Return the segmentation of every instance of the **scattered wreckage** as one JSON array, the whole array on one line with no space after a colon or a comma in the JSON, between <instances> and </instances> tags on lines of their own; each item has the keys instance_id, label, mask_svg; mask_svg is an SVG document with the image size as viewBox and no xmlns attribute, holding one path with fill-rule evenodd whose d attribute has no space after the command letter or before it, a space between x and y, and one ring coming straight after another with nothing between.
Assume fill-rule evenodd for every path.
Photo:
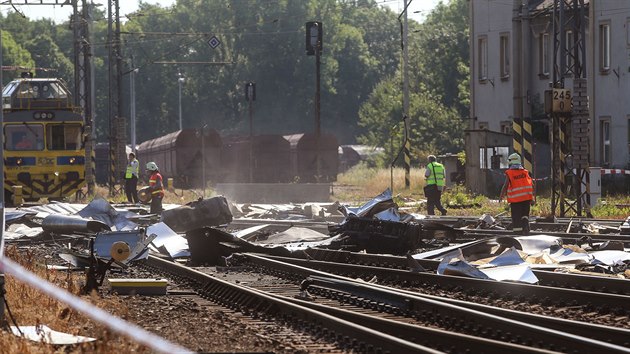
<instances>
[{"instance_id":1,"label":"scattered wreckage","mask_svg":"<svg viewBox=\"0 0 630 354\"><path fill-rule=\"evenodd\" d=\"M624 241L630 241L625 235L630 233L630 220L617 225L618 239L602 240L599 231L610 232L613 226L571 220L563 229L581 232L576 239L552 232L529 236L512 235L505 219L484 215L480 218L431 217L402 211L393 199L391 191L387 190L359 207L344 206L338 203L311 203L300 205L231 204L223 197L201 199L183 206L167 205L161 215L147 215L146 210L133 206L113 206L103 199L97 198L87 205L59 203L15 209L7 212L5 240L22 244L28 240L61 240L67 246L56 254L75 269L87 269L84 293L96 290L102 285L108 271L122 272L136 262L147 258L149 251L171 259L182 259L192 265L229 265L231 255L238 253L259 253L278 256L308 259L307 249L325 249L407 256L412 259L429 259L439 261L438 274L530 283L538 283L531 269L545 269L569 272L592 272L630 278L630 253L625 251ZM144 283L130 278L128 282L113 286L123 292L128 291L127 285ZM163 293L163 283L146 284L150 292Z\"/></svg>"}]
</instances>

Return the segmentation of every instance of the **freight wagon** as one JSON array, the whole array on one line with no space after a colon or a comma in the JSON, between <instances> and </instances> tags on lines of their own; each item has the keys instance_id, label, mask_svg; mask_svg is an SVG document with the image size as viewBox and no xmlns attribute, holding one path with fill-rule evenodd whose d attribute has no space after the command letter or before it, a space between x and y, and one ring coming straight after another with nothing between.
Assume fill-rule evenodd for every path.
<instances>
[{"instance_id":1,"label":"freight wagon","mask_svg":"<svg viewBox=\"0 0 630 354\"><path fill-rule=\"evenodd\" d=\"M198 130L192 129L184 129L141 143L137 150L137 156L143 171L146 163L152 161L157 164L164 179L173 178L174 185L180 188L201 187L203 175L202 171L204 167L206 182L216 182L220 177L222 140L218 133L213 129L206 130L203 142Z\"/></svg>"}]
</instances>

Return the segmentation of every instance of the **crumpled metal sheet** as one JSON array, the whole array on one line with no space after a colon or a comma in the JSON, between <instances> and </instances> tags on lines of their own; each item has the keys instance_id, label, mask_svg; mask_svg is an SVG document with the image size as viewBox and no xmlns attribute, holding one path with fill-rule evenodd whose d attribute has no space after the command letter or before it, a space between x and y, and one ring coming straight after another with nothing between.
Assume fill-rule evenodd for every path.
<instances>
[{"instance_id":1,"label":"crumpled metal sheet","mask_svg":"<svg viewBox=\"0 0 630 354\"><path fill-rule=\"evenodd\" d=\"M399 222L403 220L401 220L401 216L396 207L391 207L374 215L374 218L381 220L391 221L395 221Z\"/></svg>"},{"instance_id":2,"label":"crumpled metal sheet","mask_svg":"<svg viewBox=\"0 0 630 354\"><path fill-rule=\"evenodd\" d=\"M31 212L12 210L6 210L5 208L5 222L6 224L10 224L22 221L27 215L33 215L37 214L35 212Z\"/></svg>"},{"instance_id":3,"label":"crumpled metal sheet","mask_svg":"<svg viewBox=\"0 0 630 354\"><path fill-rule=\"evenodd\" d=\"M224 197L219 196L190 203L187 205L172 209L163 211L161 215L161 220L173 230L177 232L184 232L210 226L218 226L232 222L232 215L227 201Z\"/></svg>"},{"instance_id":4,"label":"crumpled metal sheet","mask_svg":"<svg viewBox=\"0 0 630 354\"><path fill-rule=\"evenodd\" d=\"M270 226L270 224L260 224L262 225L258 225L232 233L234 236L248 241L252 238L259 232Z\"/></svg>"},{"instance_id":5,"label":"crumpled metal sheet","mask_svg":"<svg viewBox=\"0 0 630 354\"><path fill-rule=\"evenodd\" d=\"M518 281L533 284L538 282L537 278L533 273L528 265L524 263L517 250L513 247L482 267L476 267L465 261L465 260L460 248L454 251L445 255L437 270L437 274L444 275L454 275L482 279L491 279L499 281Z\"/></svg>"},{"instance_id":6,"label":"crumpled metal sheet","mask_svg":"<svg viewBox=\"0 0 630 354\"><path fill-rule=\"evenodd\" d=\"M160 222L152 225L147 228L146 233L149 235L155 234L157 237L151 242L159 249L163 248L171 258L187 257L190 256L188 241L182 236L176 233L164 223Z\"/></svg>"},{"instance_id":7,"label":"crumpled metal sheet","mask_svg":"<svg viewBox=\"0 0 630 354\"><path fill-rule=\"evenodd\" d=\"M69 345L95 341L95 338L81 336L55 331L44 325L38 325L36 326L11 326L11 331L15 336L19 336L33 341L56 345Z\"/></svg>"},{"instance_id":8,"label":"crumpled metal sheet","mask_svg":"<svg viewBox=\"0 0 630 354\"><path fill-rule=\"evenodd\" d=\"M461 250L464 260L473 261L499 255L504 252L504 250L514 247L519 250L521 247L520 243L515 238L508 236L499 236L480 240L478 240L466 243L434 250L414 255L413 258L418 259L439 259L441 255L445 255L455 249Z\"/></svg>"},{"instance_id":9,"label":"crumpled metal sheet","mask_svg":"<svg viewBox=\"0 0 630 354\"><path fill-rule=\"evenodd\" d=\"M110 226L101 221L95 220L85 219L77 216L67 215L50 214L42 220L42 228L44 231L58 233L65 233L70 234L76 232L83 232L85 233L90 232L95 233L103 231L111 231Z\"/></svg>"},{"instance_id":10,"label":"crumpled metal sheet","mask_svg":"<svg viewBox=\"0 0 630 354\"><path fill-rule=\"evenodd\" d=\"M55 202L51 203L23 208L18 209L27 212L38 214L38 217L44 218L46 216L50 214L54 214L69 215L76 214L86 206L83 204L74 204L68 203Z\"/></svg>"},{"instance_id":11,"label":"crumpled metal sheet","mask_svg":"<svg viewBox=\"0 0 630 354\"><path fill-rule=\"evenodd\" d=\"M465 261L460 249L456 249L456 250L443 256L443 258L437 269L437 274L442 275L451 275L462 276L481 279L489 279L489 277L478 269Z\"/></svg>"},{"instance_id":12,"label":"crumpled metal sheet","mask_svg":"<svg viewBox=\"0 0 630 354\"><path fill-rule=\"evenodd\" d=\"M397 207L397 204L393 201L392 197L392 193L389 188L382 193L377 196L364 204L361 207L355 208L345 206L341 206L340 211L347 217L353 215L353 216L370 218L379 213L385 210L389 209L393 207Z\"/></svg>"},{"instance_id":13,"label":"crumpled metal sheet","mask_svg":"<svg viewBox=\"0 0 630 354\"><path fill-rule=\"evenodd\" d=\"M534 235L530 236L522 236L514 237L518 240L522 247L523 252L531 255L539 253L545 251L550 252L548 251L554 252L560 248L561 248L563 243L562 238L553 236L545 235Z\"/></svg>"},{"instance_id":14,"label":"crumpled metal sheet","mask_svg":"<svg viewBox=\"0 0 630 354\"><path fill-rule=\"evenodd\" d=\"M138 227L137 225L126 217L136 215L135 213L124 210L117 210L113 207L110 204L107 200L100 198L96 198L78 212L76 214L84 218L91 218L102 222L110 226L114 230L120 231L127 230L132 230Z\"/></svg>"},{"instance_id":15,"label":"crumpled metal sheet","mask_svg":"<svg viewBox=\"0 0 630 354\"><path fill-rule=\"evenodd\" d=\"M520 265L525 263L525 262L517 250L513 247L512 247L493 259L484 266L480 266L480 268L489 267L500 267L505 266Z\"/></svg>"}]
</instances>

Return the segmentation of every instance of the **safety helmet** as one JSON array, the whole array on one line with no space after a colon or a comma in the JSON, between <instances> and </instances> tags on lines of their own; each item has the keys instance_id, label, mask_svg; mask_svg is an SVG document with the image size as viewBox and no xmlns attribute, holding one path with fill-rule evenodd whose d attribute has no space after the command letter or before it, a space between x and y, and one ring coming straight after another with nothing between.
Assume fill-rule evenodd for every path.
<instances>
[{"instance_id":1,"label":"safety helmet","mask_svg":"<svg viewBox=\"0 0 630 354\"><path fill-rule=\"evenodd\" d=\"M508 156L508 161L510 165L522 164L521 163L521 158L519 154L517 153L513 153Z\"/></svg>"},{"instance_id":2,"label":"safety helmet","mask_svg":"<svg viewBox=\"0 0 630 354\"><path fill-rule=\"evenodd\" d=\"M158 169L158 167L156 163L154 162L148 162L146 165L146 169L150 171L157 171Z\"/></svg>"},{"instance_id":3,"label":"safety helmet","mask_svg":"<svg viewBox=\"0 0 630 354\"><path fill-rule=\"evenodd\" d=\"M431 162L435 162L436 160L436 156L434 155L428 155L428 161Z\"/></svg>"}]
</instances>

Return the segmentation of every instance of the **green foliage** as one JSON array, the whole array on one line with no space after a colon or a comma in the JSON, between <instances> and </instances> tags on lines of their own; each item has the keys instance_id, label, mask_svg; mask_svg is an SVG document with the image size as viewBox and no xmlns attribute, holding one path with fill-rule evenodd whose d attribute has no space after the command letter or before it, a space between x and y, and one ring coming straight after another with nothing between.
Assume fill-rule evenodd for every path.
<instances>
[{"instance_id":1,"label":"green foliage","mask_svg":"<svg viewBox=\"0 0 630 354\"><path fill-rule=\"evenodd\" d=\"M208 124L225 134L248 133L248 104L244 99L243 84L253 80L257 85L257 99L254 105L254 132L258 134L312 132L315 113L315 57L305 55L305 21L320 20L324 25L324 47L321 58L321 122L323 131L334 133L342 144L359 142L388 148L382 162L389 162L393 153L397 152L402 136L401 124L393 131L394 148L390 147L390 130L402 117L400 81L400 37L398 15L375 0L233 1L179 0L168 8L141 2L137 14L129 16L122 26L123 73L138 68L135 82L138 142L177 130L179 97L177 77L178 70L185 76L181 98L184 128ZM409 117L410 135L414 155L458 151L462 148L461 119L468 104L466 83L467 69L467 14L464 0L452 0L446 5L439 5L423 25L410 20L410 80L412 88ZM59 25L47 20L32 21L15 13L0 15L0 26L3 30L5 65L37 66L56 69L55 74L38 72L38 76L55 75L73 83L74 40L70 20ZM105 140L109 134L109 104L108 39L105 9L96 7L90 41L92 46L96 95L96 131L98 140ZM129 77L126 73L122 81L123 115L128 113ZM176 65L155 64L159 62L210 62L216 65ZM213 49L207 43L212 35L220 39L221 45Z\"/></svg>"}]
</instances>

